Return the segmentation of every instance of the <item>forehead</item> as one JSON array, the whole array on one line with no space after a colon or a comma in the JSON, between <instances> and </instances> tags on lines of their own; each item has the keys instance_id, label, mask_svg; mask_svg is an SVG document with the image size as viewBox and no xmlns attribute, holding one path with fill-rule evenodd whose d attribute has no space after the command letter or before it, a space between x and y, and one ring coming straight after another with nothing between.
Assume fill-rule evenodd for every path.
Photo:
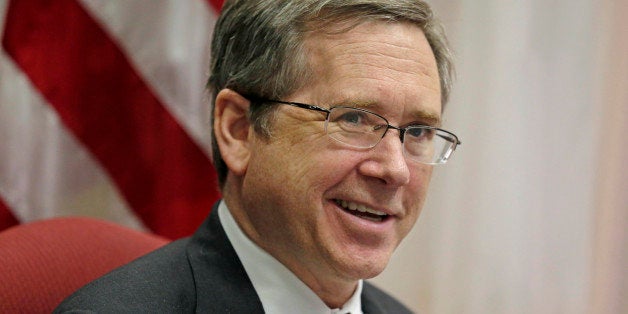
<instances>
[{"instance_id":1,"label":"forehead","mask_svg":"<svg viewBox=\"0 0 628 314\"><path fill-rule=\"evenodd\" d=\"M360 24L347 31L341 32L312 32L305 40L305 47L309 57L313 76L310 84L306 84L304 89L312 101L316 101L320 104L365 106L372 110L381 111L389 118L391 114L401 116L405 119L415 115L439 117L441 112L440 87L435 59L429 44L420 28L410 23L374 21Z\"/></svg>"}]
</instances>

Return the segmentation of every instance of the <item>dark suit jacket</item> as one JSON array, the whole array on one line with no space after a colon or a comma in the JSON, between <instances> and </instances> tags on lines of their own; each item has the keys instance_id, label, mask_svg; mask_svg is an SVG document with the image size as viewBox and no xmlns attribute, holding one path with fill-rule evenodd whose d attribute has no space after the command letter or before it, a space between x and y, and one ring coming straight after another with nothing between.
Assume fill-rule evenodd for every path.
<instances>
[{"instance_id":1,"label":"dark suit jacket","mask_svg":"<svg viewBox=\"0 0 628 314\"><path fill-rule=\"evenodd\" d=\"M263 313L263 307L236 253L228 240L219 220L216 205L209 217L192 237L176 241L113 271L80 289L61 303L54 312L142 313ZM362 294L362 305L364 313L411 313L408 309L384 292L365 282Z\"/></svg>"}]
</instances>

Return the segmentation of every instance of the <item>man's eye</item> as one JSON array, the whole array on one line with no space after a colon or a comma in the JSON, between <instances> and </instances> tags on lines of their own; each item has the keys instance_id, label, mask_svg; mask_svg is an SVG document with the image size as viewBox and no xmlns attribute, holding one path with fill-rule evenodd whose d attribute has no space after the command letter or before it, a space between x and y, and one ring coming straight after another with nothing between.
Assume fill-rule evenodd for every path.
<instances>
[{"instance_id":1,"label":"man's eye","mask_svg":"<svg viewBox=\"0 0 628 314\"><path fill-rule=\"evenodd\" d=\"M409 136L417 138L426 137L431 137L432 130L428 129L420 128L408 128L406 132L406 136Z\"/></svg>"},{"instance_id":2,"label":"man's eye","mask_svg":"<svg viewBox=\"0 0 628 314\"><path fill-rule=\"evenodd\" d=\"M362 124L363 123L365 118L364 115L366 114L357 111L355 112L346 112L339 116L337 120L338 122L356 125Z\"/></svg>"}]
</instances>

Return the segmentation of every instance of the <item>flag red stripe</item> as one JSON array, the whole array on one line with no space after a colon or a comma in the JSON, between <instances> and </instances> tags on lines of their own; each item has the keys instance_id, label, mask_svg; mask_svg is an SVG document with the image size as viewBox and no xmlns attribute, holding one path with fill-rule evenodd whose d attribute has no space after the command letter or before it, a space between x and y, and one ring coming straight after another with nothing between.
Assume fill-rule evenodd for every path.
<instances>
[{"instance_id":1,"label":"flag red stripe","mask_svg":"<svg viewBox=\"0 0 628 314\"><path fill-rule=\"evenodd\" d=\"M216 12L220 12L221 9L223 5L224 1L225 0L207 0L210 5Z\"/></svg>"},{"instance_id":2,"label":"flag red stripe","mask_svg":"<svg viewBox=\"0 0 628 314\"><path fill-rule=\"evenodd\" d=\"M8 207L3 200L1 196L0 199L0 231L1 231L8 228L13 226L19 224L19 222L11 212Z\"/></svg>"},{"instance_id":3,"label":"flag red stripe","mask_svg":"<svg viewBox=\"0 0 628 314\"><path fill-rule=\"evenodd\" d=\"M88 148L107 171L133 209L152 231L173 238L190 234L200 223L218 197L214 171L208 158L168 112L133 68L129 61L116 44L84 10L77 2L69 0L41 1L11 1L7 12L5 34L3 45L9 54L58 113L63 122Z\"/></svg>"}]
</instances>

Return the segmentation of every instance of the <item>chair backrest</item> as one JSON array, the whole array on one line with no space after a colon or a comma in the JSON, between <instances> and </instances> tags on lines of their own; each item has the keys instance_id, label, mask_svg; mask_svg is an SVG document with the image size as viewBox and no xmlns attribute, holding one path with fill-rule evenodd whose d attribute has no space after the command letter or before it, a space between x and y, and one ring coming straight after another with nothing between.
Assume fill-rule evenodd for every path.
<instances>
[{"instance_id":1,"label":"chair backrest","mask_svg":"<svg viewBox=\"0 0 628 314\"><path fill-rule=\"evenodd\" d=\"M103 275L113 269L166 244L170 241L158 236L140 232L105 221L88 218L73 217L49 219L13 227L0 233L0 313L50 313L62 300L87 283Z\"/></svg>"}]
</instances>

